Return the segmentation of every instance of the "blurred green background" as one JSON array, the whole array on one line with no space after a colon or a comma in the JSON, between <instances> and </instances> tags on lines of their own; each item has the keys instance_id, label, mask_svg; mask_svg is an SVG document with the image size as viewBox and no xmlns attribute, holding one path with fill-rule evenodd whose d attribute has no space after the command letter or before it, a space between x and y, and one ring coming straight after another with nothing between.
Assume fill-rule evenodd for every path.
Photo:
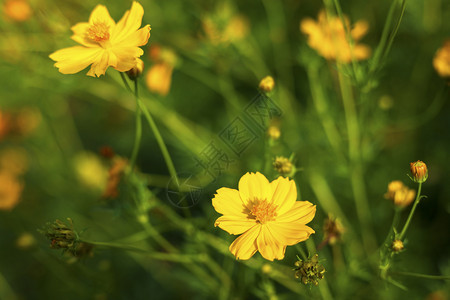
<instances>
[{"instance_id":1,"label":"blurred green background","mask_svg":"<svg viewBox=\"0 0 450 300\"><path fill-rule=\"evenodd\" d=\"M101 2L29 0L30 15L23 20L17 20L6 14L8 1L2 1L3 12L0 21L0 173L9 168L16 169L14 182L2 175L0 198L18 194L19 201L0 210L0 299L316 299L324 296L317 287L308 288L299 281L288 287L281 282L293 277L296 248L288 247L284 261L270 263L274 273L268 275L260 269L265 263L257 253L248 264L239 262L229 253L221 253L211 246L212 235L229 244L235 238L213 226L218 215L210 204L214 193L220 187L237 188L238 179L247 172L263 171L270 181L278 176L270 166L275 156L295 156L295 165L301 170L294 176L302 198L318 205L316 217L310 224L317 232L311 237L318 246L323 238L322 223L330 211L327 198L332 195L341 209L355 238L362 240L350 177L353 166L347 157L348 135L336 64L322 58L306 44L307 39L299 30L300 21L307 17L315 19L324 5L321 1L140 1L145 11L143 23L152 25L151 36L143 57L146 69L139 83L140 94L158 125L181 177L200 173L208 179L198 162L207 146L213 142L234 161L201 185L201 190L189 208L174 205L167 193L170 176L152 132L144 121L142 143L136 164L141 172L131 188L121 182L117 199L102 198L112 162L101 155L100 149L108 145L117 156L128 158L131 154L135 131L134 98L123 86L118 72L111 68L100 78L86 77L87 70L73 75L61 75L47 56L58 49L75 45L70 39L72 25L86 21L96 4L105 4L116 22L131 5L130 1ZM450 36L450 2L442 0L409 1L391 50L375 75L372 87L365 93L363 85L352 82L361 137L358 156L371 219L370 224L378 245L384 240L393 218L392 204L383 197L390 180L401 180L411 188L418 188L408 179L409 163L420 159L428 165L429 177L421 192L429 197L421 201L407 235L406 251L395 258L395 270L448 276L450 272L449 201L450 97L446 81L437 74L432 65L434 54ZM408 277L395 277L407 290L382 281L367 261L359 261L345 237L340 246L344 267L335 264L335 251L327 245L318 252L326 271L327 285L334 299L448 299L450 292L448 281ZM76 229L90 240L108 242L117 241L162 250L151 238L141 239L135 235L144 230L138 218L147 215L155 229L182 253L197 255L206 252L216 265L204 261L185 263L153 259L145 254L107 248L95 248L92 256L76 259L49 248L50 242L36 230L49 222L71 218ZM219 136L238 116L245 120L246 112L258 95L258 82L268 74L275 78L275 90L268 95L282 113L278 119L282 137L272 146L263 131L253 124L255 139L240 155L234 155ZM342 9L352 23L364 19L369 23L369 31L361 42L376 50L392 1L353 1L342 1ZM172 82L167 93L148 89L146 72L161 60L170 64L168 79ZM334 151L322 126L324 117L336 125L342 151ZM137 210L132 195L136 187L149 204ZM317 88L327 106L322 116L317 107ZM358 72L366 75L371 59L357 63ZM193 276L192 268L205 269L206 277ZM406 220L408 210L401 215Z\"/></svg>"}]
</instances>

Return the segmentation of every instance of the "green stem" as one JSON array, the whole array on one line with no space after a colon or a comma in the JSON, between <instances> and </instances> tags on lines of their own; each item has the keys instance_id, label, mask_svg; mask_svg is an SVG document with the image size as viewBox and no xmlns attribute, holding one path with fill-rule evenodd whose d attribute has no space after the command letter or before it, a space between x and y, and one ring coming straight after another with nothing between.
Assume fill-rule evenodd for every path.
<instances>
[{"instance_id":1,"label":"green stem","mask_svg":"<svg viewBox=\"0 0 450 300\"><path fill-rule=\"evenodd\" d=\"M395 208L395 212L392 224L389 230L385 240L382 246L383 247L387 247L391 246L387 243L391 240L391 234L394 230L398 223L400 215L400 210L397 208Z\"/></svg>"},{"instance_id":2,"label":"green stem","mask_svg":"<svg viewBox=\"0 0 450 300\"><path fill-rule=\"evenodd\" d=\"M418 191L417 194L412 210L411 210L407 220L399 236L400 241L401 240L403 239L410 224L412 218L416 209L416 208L420 201L421 197L420 198L422 183L419 183Z\"/></svg>"},{"instance_id":3,"label":"green stem","mask_svg":"<svg viewBox=\"0 0 450 300\"><path fill-rule=\"evenodd\" d=\"M430 275L417 273L407 272L390 272L390 274L395 275L401 275L414 277L430 279L435 279L450 280L450 276L440 275Z\"/></svg>"},{"instance_id":4,"label":"green stem","mask_svg":"<svg viewBox=\"0 0 450 300\"><path fill-rule=\"evenodd\" d=\"M163 155L166 164L168 169L171 176L175 181L177 187L179 187L179 182L175 167L172 160L165 143L159 131L157 126L152 117L146 106L142 102L138 97L137 99L137 103L139 107L142 111L149 125L155 136L156 140Z\"/></svg>"},{"instance_id":5,"label":"green stem","mask_svg":"<svg viewBox=\"0 0 450 300\"><path fill-rule=\"evenodd\" d=\"M138 104L138 88L137 79L134 80L135 86L135 93L134 91L136 102L136 130L134 144L131 157L130 160L130 172L132 172L137 158L141 141L142 133L142 125L141 110Z\"/></svg>"}]
</instances>

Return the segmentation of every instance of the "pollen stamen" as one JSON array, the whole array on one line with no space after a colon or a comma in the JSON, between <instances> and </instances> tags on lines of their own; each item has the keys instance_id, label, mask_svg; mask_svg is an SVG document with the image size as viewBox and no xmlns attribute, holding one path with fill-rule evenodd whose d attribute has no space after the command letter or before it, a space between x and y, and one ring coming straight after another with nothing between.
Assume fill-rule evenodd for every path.
<instances>
[{"instance_id":1,"label":"pollen stamen","mask_svg":"<svg viewBox=\"0 0 450 300\"><path fill-rule=\"evenodd\" d=\"M107 41L110 38L109 27L106 23L102 22L95 22L87 29L86 33L86 37L91 40L97 42Z\"/></svg>"},{"instance_id":2,"label":"pollen stamen","mask_svg":"<svg viewBox=\"0 0 450 300\"><path fill-rule=\"evenodd\" d=\"M251 215L256 218L256 221L262 224L263 224L269 221L273 221L277 215L276 208L277 210L277 205L273 205L272 203L267 202L267 200L262 200L264 201L257 201L257 203L253 205L252 209L251 210Z\"/></svg>"}]
</instances>

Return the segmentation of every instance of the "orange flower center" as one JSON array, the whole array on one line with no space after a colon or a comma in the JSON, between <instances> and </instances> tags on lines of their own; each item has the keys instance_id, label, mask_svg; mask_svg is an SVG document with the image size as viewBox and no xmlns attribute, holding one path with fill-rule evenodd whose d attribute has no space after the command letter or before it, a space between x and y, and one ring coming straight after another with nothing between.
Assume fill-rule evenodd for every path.
<instances>
[{"instance_id":1,"label":"orange flower center","mask_svg":"<svg viewBox=\"0 0 450 300\"><path fill-rule=\"evenodd\" d=\"M277 210L277 205L273 205L272 203L268 203L267 200L262 200L264 201L259 201L255 204L253 206L251 210L251 214L255 217L257 222L263 224L269 221L273 221L277 215L276 208Z\"/></svg>"},{"instance_id":2,"label":"orange flower center","mask_svg":"<svg viewBox=\"0 0 450 300\"><path fill-rule=\"evenodd\" d=\"M95 22L87 29L86 34L87 38L96 42L100 42L109 40L110 36L109 31L109 27L106 23L102 22Z\"/></svg>"}]
</instances>

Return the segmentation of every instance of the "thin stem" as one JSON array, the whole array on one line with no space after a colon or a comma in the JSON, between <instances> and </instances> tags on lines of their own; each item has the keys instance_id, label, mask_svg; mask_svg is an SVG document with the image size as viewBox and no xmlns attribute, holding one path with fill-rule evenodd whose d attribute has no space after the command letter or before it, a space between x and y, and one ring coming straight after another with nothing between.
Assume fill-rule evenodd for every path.
<instances>
[{"instance_id":1,"label":"thin stem","mask_svg":"<svg viewBox=\"0 0 450 300\"><path fill-rule=\"evenodd\" d=\"M168 169L171 176L175 181L176 185L176 187L179 187L179 182L178 178L177 173L172 160L165 143L159 131L157 126L152 117L146 106L144 105L140 99L141 98L137 98L137 103L140 108L142 111L149 125L155 136L157 142L163 155L166 164Z\"/></svg>"},{"instance_id":2,"label":"thin stem","mask_svg":"<svg viewBox=\"0 0 450 300\"><path fill-rule=\"evenodd\" d=\"M388 242L389 242L391 235L391 234L397 225L399 220L400 214L400 210L397 208L395 208L395 213L394 215L392 224L389 230L385 240L382 246L383 247L387 245L388 248L389 246Z\"/></svg>"},{"instance_id":3,"label":"thin stem","mask_svg":"<svg viewBox=\"0 0 450 300\"><path fill-rule=\"evenodd\" d=\"M399 236L399 239L402 240L410 224L412 218L416 209L416 208L420 201L421 197L420 198L422 183L419 183L418 191L417 194L412 210L411 210L407 220Z\"/></svg>"},{"instance_id":4,"label":"thin stem","mask_svg":"<svg viewBox=\"0 0 450 300\"><path fill-rule=\"evenodd\" d=\"M134 144L131 157L130 160L130 172L132 172L137 158L141 141L142 133L142 125L141 110L138 104L138 88L137 79L134 80L135 85L135 89L134 93L136 101L136 130Z\"/></svg>"},{"instance_id":5,"label":"thin stem","mask_svg":"<svg viewBox=\"0 0 450 300\"><path fill-rule=\"evenodd\" d=\"M414 277L430 279L437 279L446 280L450 280L450 276L440 275L430 275L417 273L407 272L390 272L390 274L395 275L401 275Z\"/></svg>"}]
</instances>

